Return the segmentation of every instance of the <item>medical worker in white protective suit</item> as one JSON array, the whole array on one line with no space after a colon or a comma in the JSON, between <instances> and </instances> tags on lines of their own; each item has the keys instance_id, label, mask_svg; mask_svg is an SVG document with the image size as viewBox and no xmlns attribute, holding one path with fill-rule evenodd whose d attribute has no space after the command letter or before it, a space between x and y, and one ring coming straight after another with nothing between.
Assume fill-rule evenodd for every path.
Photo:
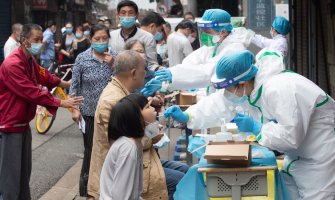
<instances>
[{"instance_id":1,"label":"medical worker in white protective suit","mask_svg":"<svg viewBox=\"0 0 335 200\"><path fill-rule=\"evenodd\" d=\"M182 63L167 69L160 70L155 73L156 77L147 83L142 91L143 95L151 95L159 89L169 90L170 91L184 89L205 88L210 85L210 80L213 74L215 74L215 65L221 57L229 53L246 49L251 44L251 39L254 35L254 32L246 29L242 27L233 29L231 22L231 17L229 13L220 9L211 9L206 10L200 21L197 22L200 42L202 47L193 52L184 59ZM162 81L164 83L162 89Z\"/></svg>"},{"instance_id":2,"label":"medical worker in white protective suit","mask_svg":"<svg viewBox=\"0 0 335 200\"><path fill-rule=\"evenodd\" d=\"M271 50L279 51L284 57L286 57L288 53L288 42L286 36L290 31L290 22L285 18L280 16L276 16L272 24L272 26L270 30L270 34L272 38L268 38L261 35L257 34L252 38L251 42L261 48L267 48Z\"/></svg>"},{"instance_id":3,"label":"medical worker in white protective suit","mask_svg":"<svg viewBox=\"0 0 335 200\"><path fill-rule=\"evenodd\" d=\"M187 123L188 128L199 129L217 126L219 121L223 117L229 120L234 119L240 132L251 132L256 135L260 145L285 153L284 164L281 172L285 180L286 185L293 200L299 199L310 200L335 200L335 194L335 107L335 101L315 84L306 78L294 72L284 71L282 60L281 53L261 51L256 57L256 65L253 65L254 55L247 50L225 56L217 64L216 73L218 80L214 84L216 88L225 88L225 90L220 90L205 98L195 105L182 112L178 106L169 107L164 113L165 117L171 117L179 121ZM242 104L248 101L250 117L235 112L234 106Z\"/></svg>"}]
</instances>

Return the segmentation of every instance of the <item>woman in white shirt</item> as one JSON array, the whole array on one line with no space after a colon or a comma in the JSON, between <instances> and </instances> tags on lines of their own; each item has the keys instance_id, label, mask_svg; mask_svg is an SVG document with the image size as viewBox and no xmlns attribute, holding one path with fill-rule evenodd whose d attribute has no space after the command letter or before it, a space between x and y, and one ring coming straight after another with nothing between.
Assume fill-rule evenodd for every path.
<instances>
[{"instance_id":1,"label":"woman in white shirt","mask_svg":"<svg viewBox=\"0 0 335 200\"><path fill-rule=\"evenodd\" d=\"M139 94L130 94L122 99L113 107L110 118L108 132L108 137L110 142L113 143L106 157L102 170L100 178L100 200L139 200L143 189L143 153L141 139L144 136L146 124L154 122L156 114L153 107L151 107L149 101L143 96Z\"/></svg>"}]
</instances>

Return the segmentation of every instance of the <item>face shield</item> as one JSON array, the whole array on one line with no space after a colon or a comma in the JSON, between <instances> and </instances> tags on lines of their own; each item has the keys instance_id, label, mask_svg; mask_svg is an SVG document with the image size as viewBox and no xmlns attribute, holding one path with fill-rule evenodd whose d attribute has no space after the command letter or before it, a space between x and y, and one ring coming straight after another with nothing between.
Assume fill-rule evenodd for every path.
<instances>
[{"instance_id":1,"label":"face shield","mask_svg":"<svg viewBox=\"0 0 335 200\"><path fill-rule=\"evenodd\" d=\"M224 29L225 31L225 26L230 25L230 23L218 23L210 21L198 21L197 24L198 31L200 43L201 46L205 45L206 46L216 46L217 44L220 40L221 39L220 34Z\"/></svg>"},{"instance_id":2,"label":"face shield","mask_svg":"<svg viewBox=\"0 0 335 200\"><path fill-rule=\"evenodd\" d=\"M222 89L231 87L238 84L238 83L242 82L244 82L240 80L248 76L253 71L255 67L253 64L250 68L238 76L232 78L228 78L222 79L217 78L216 74L213 75L211 79L211 82L214 88L217 89Z\"/></svg>"}]
</instances>

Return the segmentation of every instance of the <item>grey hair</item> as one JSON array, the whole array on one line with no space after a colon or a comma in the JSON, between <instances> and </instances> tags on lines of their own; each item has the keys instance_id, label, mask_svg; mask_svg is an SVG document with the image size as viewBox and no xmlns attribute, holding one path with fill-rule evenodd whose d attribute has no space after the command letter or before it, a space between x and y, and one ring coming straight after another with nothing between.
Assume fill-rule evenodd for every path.
<instances>
[{"instance_id":1,"label":"grey hair","mask_svg":"<svg viewBox=\"0 0 335 200\"><path fill-rule=\"evenodd\" d=\"M22 27L22 24L18 23L16 23L12 25L12 33L16 31L21 31Z\"/></svg>"},{"instance_id":2,"label":"grey hair","mask_svg":"<svg viewBox=\"0 0 335 200\"><path fill-rule=\"evenodd\" d=\"M139 43L140 44L145 48L145 45L142 41L138 40L134 39L136 40L128 40L125 45L124 49L126 50L130 50L135 44Z\"/></svg>"},{"instance_id":3,"label":"grey hair","mask_svg":"<svg viewBox=\"0 0 335 200\"><path fill-rule=\"evenodd\" d=\"M33 30L37 30L41 31L43 30L41 26L37 24L24 24L22 28L22 31L20 35L20 39L21 41L23 37L25 38L29 38L31 34L32 29Z\"/></svg>"},{"instance_id":4,"label":"grey hair","mask_svg":"<svg viewBox=\"0 0 335 200\"><path fill-rule=\"evenodd\" d=\"M114 71L116 75L122 72L129 72L131 69L136 68L142 58L138 52L131 50L124 50L116 56L114 63Z\"/></svg>"}]
</instances>

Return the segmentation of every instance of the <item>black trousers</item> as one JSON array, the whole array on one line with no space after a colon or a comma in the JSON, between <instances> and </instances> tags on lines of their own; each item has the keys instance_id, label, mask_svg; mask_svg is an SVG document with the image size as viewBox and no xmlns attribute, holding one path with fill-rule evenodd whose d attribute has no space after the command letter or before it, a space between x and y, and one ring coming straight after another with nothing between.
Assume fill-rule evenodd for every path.
<instances>
[{"instance_id":1,"label":"black trousers","mask_svg":"<svg viewBox=\"0 0 335 200\"><path fill-rule=\"evenodd\" d=\"M0 132L1 136L0 141L0 199L7 200L31 200L29 184L31 172L32 162L32 145L31 147L32 138L30 129L22 133L6 133Z\"/></svg>"},{"instance_id":2,"label":"black trousers","mask_svg":"<svg viewBox=\"0 0 335 200\"><path fill-rule=\"evenodd\" d=\"M94 117L88 116L81 116L84 118L85 122L85 133L83 134L84 148L84 156L81 171L79 183L79 190L80 196L82 196L86 197L87 195L87 184L89 175L90 163L92 148L93 144L94 124Z\"/></svg>"}]
</instances>

